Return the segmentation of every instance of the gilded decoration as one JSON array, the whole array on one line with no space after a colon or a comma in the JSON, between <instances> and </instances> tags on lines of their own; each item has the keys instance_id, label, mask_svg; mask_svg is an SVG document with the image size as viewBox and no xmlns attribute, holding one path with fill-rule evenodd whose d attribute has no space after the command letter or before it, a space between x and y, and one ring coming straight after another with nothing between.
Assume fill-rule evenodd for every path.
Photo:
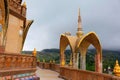
<instances>
[{"instance_id":1,"label":"gilded decoration","mask_svg":"<svg viewBox=\"0 0 120 80\"><path fill-rule=\"evenodd\" d=\"M113 71L115 75L120 77L120 68L118 60L116 60L115 66L113 70Z\"/></svg>"}]
</instances>

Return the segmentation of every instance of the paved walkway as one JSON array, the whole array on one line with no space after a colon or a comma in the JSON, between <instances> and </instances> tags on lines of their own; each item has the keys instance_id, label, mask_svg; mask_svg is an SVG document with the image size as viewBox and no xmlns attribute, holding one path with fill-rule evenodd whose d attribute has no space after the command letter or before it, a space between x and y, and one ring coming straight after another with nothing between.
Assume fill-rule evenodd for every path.
<instances>
[{"instance_id":1,"label":"paved walkway","mask_svg":"<svg viewBox=\"0 0 120 80\"><path fill-rule=\"evenodd\" d=\"M36 74L38 74L36 75L40 77L40 80L63 80L65 79L58 78L59 74L60 73L55 72L50 70L37 68Z\"/></svg>"}]
</instances>

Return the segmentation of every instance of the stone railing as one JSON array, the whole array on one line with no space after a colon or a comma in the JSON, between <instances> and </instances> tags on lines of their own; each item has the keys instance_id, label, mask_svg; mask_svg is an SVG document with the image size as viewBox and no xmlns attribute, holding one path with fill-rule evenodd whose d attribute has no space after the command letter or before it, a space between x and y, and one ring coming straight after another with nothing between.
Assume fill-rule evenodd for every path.
<instances>
[{"instance_id":1,"label":"stone railing","mask_svg":"<svg viewBox=\"0 0 120 80\"><path fill-rule=\"evenodd\" d=\"M23 16L24 18L26 15L26 7L25 7L18 3L13 0L9 0L9 5L10 9L19 14Z\"/></svg>"},{"instance_id":2,"label":"stone railing","mask_svg":"<svg viewBox=\"0 0 120 80\"><path fill-rule=\"evenodd\" d=\"M66 80L120 80L120 78L116 76L102 73L94 72L90 71L86 71L77 69L73 69L73 68L69 66L65 67L60 67L60 65L52 63L37 62L37 66L38 66L43 69L48 69L59 72L59 76L60 78L64 78Z\"/></svg>"},{"instance_id":3,"label":"stone railing","mask_svg":"<svg viewBox=\"0 0 120 80\"><path fill-rule=\"evenodd\" d=\"M59 64L51 63L38 62L37 61L37 66L43 69L48 69L58 72L60 72L60 65Z\"/></svg>"},{"instance_id":4,"label":"stone railing","mask_svg":"<svg viewBox=\"0 0 120 80\"><path fill-rule=\"evenodd\" d=\"M36 70L36 57L28 55L14 54L0 53L0 76L4 76L18 74L27 73L31 72L35 72Z\"/></svg>"},{"instance_id":5,"label":"stone railing","mask_svg":"<svg viewBox=\"0 0 120 80\"><path fill-rule=\"evenodd\" d=\"M116 76L106 74L102 73L95 72L89 71L80 70L67 67L60 67L60 76L58 77L64 78L66 80L120 80L120 78Z\"/></svg>"}]
</instances>

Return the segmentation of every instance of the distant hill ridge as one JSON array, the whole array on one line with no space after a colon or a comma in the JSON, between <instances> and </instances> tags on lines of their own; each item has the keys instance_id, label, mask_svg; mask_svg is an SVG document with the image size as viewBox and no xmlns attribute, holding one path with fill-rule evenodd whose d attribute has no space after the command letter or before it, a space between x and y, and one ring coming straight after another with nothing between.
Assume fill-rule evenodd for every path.
<instances>
[{"instance_id":1,"label":"distant hill ridge","mask_svg":"<svg viewBox=\"0 0 120 80\"><path fill-rule=\"evenodd\" d=\"M106 68L107 69L109 65L113 70L113 68L116 60L118 59L119 63L120 61L120 51L116 50L109 50L103 49L102 51L103 55L102 53L102 58L103 68ZM47 63L48 62L51 60L55 60L57 64L58 63L59 65L60 61L60 53L59 49L45 49L41 51L37 51L38 55L37 53L37 57L40 61L44 61L42 60L45 59ZM94 59L95 55L93 55L97 52L96 51L95 49L88 49L87 53L86 62L87 66L87 70L94 70L94 69L95 57ZM71 53L71 50L67 50L65 51L66 59L66 63L69 63L70 59L71 55L70 57ZM32 54L32 51L23 51L24 54Z\"/></svg>"},{"instance_id":2,"label":"distant hill ridge","mask_svg":"<svg viewBox=\"0 0 120 80\"><path fill-rule=\"evenodd\" d=\"M39 53L60 53L60 50L58 49L44 49L41 51L36 51ZM105 53L112 53L110 54L114 53L113 54L119 53L120 55L120 50L111 50L103 49L102 51L103 55ZM88 49L88 53L90 51L91 52L95 52L97 50L93 49ZM28 54L33 52L31 51L22 51L22 53L28 53ZM65 52L69 52L72 51L68 49L66 50L65 51Z\"/></svg>"}]
</instances>

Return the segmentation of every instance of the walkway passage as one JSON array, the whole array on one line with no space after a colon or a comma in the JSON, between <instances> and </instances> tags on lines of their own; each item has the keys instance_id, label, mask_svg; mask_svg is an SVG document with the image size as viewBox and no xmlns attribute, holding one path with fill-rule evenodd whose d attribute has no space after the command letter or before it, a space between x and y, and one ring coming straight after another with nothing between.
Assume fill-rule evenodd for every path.
<instances>
[{"instance_id":1,"label":"walkway passage","mask_svg":"<svg viewBox=\"0 0 120 80\"><path fill-rule=\"evenodd\" d=\"M58 78L59 74L58 72L57 74L57 72L46 69L42 69L37 67L36 75L40 77L40 80L63 80L65 79Z\"/></svg>"}]
</instances>

